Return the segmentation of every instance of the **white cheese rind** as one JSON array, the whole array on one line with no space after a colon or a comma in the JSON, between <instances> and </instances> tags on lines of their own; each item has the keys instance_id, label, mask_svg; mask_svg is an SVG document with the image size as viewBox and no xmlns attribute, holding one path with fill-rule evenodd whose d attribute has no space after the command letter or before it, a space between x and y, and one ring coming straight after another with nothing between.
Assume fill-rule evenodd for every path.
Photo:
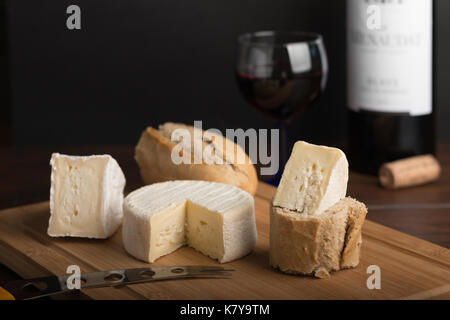
<instances>
[{"instance_id":1,"label":"white cheese rind","mask_svg":"<svg viewBox=\"0 0 450 320\"><path fill-rule=\"evenodd\" d=\"M279 207L297 211L309 215L317 215L324 211L346 196L348 177L348 163L344 153L340 149L315 145L300 141L294 145L293 150L284 170L279 186L273 200L273 205Z\"/></svg>"},{"instance_id":2,"label":"white cheese rind","mask_svg":"<svg viewBox=\"0 0 450 320\"><path fill-rule=\"evenodd\" d=\"M113 234L121 224L123 216L123 191L125 184L125 177L116 160L109 155L75 156L64 155L54 152L50 161L51 168L50 211L48 234L54 237L61 237L65 236L95 238L106 238Z\"/></svg>"},{"instance_id":3,"label":"white cheese rind","mask_svg":"<svg viewBox=\"0 0 450 320\"><path fill-rule=\"evenodd\" d=\"M206 255L218 260L223 263L237 259L251 252L256 244L257 236L254 213L254 200L250 194L236 187L220 183L201 181L169 181L143 187L129 194L124 200L124 219L122 231L124 248L132 255L141 260L152 262L161 256L172 252L181 246L187 244Z\"/></svg>"}]
</instances>

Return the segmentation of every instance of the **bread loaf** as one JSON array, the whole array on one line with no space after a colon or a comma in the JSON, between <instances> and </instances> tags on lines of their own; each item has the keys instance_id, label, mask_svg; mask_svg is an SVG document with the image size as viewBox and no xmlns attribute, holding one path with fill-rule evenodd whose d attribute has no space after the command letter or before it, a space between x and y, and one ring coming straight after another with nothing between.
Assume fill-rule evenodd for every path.
<instances>
[{"instance_id":1,"label":"bread loaf","mask_svg":"<svg viewBox=\"0 0 450 320\"><path fill-rule=\"evenodd\" d=\"M157 129L149 127L144 130L135 150L135 158L140 169L141 177L146 184L171 180L201 180L225 183L236 186L254 195L256 191L258 180L256 171L248 156L241 147L220 135L182 124L169 122L162 125ZM172 135L176 129L183 129L190 133L191 138L188 142L180 139L172 141ZM176 146L180 146L179 155L185 159L191 159L190 163L182 163L176 164L172 159L172 151ZM201 151L206 149L214 151L209 154Z\"/></svg>"}]
</instances>

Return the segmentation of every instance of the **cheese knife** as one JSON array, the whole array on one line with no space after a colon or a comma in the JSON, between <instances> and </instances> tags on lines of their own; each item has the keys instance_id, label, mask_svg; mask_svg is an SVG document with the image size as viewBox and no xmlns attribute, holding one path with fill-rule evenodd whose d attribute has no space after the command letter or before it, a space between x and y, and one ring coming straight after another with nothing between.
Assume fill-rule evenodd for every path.
<instances>
[{"instance_id":1,"label":"cheese knife","mask_svg":"<svg viewBox=\"0 0 450 320\"><path fill-rule=\"evenodd\" d=\"M187 278L222 278L232 276L227 271L234 271L234 269L226 267L210 266L173 266L171 267L157 267L145 268L125 269L83 273L80 276L80 289L125 285L136 283ZM65 275L63 276L52 276L21 280L9 282L0 286L0 300L28 300L71 291L77 289L70 289L68 281L72 281L73 275Z\"/></svg>"}]
</instances>

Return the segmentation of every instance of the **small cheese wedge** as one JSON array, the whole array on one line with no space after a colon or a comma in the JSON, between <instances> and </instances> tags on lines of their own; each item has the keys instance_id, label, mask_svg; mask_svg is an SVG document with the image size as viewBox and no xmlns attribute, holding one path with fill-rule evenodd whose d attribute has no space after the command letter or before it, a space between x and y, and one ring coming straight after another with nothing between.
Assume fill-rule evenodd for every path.
<instances>
[{"instance_id":1,"label":"small cheese wedge","mask_svg":"<svg viewBox=\"0 0 450 320\"><path fill-rule=\"evenodd\" d=\"M329 272L357 266L358 265L362 240L361 233L367 210L364 204L348 197L341 200L330 208L319 214L311 216L284 208L272 206L270 216L270 265L286 273L310 275L320 278L329 277Z\"/></svg>"},{"instance_id":2,"label":"small cheese wedge","mask_svg":"<svg viewBox=\"0 0 450 320\"><path fill-rule=\"evenodd\" d=\"M319 214L336 203L346 195L348 177L348 163L345 155L340 149L310 144L299 140L294 146L293 150L284 170L279 186L273 200L273 205L303 213L307 215Z\"/></svg>"},{"instance_id":3,"label":"small cheese wedge","mask_svg":"<svg viewBox=\"0 0 450 320\"><path fill-rule=\"evenodd\" d=\"M109 155L77 156L72 156L53 153L50 162L52 168L51 175L50 204L50 217L48 231L49 235L55 237L65 236L95 238L106 238L113 234L121 224L123 216L123 191L125 184L125 177L117 162Z\"/></svg>"},{"instance_id":4,"label":"small cheese wedge","mask_svg":"<svg viewBox=\"0 0 450 320\"><path fill-rule=\"evenodd\" d=\"M124 220L122 229L123 243L126 251L138 259L148 262L153 262L160 257L169 254L185 244L222 263L237 259L251 252L256 244L257 236L254 213L254 201L252 196L247 192L237 187L221 183L201 181L168 181L143 187L129 194L124 200Z\"/></svg>"}]
</instances>

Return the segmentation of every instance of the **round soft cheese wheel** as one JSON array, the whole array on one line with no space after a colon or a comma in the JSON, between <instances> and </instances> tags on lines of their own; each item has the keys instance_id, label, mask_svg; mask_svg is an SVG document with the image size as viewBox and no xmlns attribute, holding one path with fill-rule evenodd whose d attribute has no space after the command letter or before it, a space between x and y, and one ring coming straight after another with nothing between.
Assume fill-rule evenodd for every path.
<instances>
[{"instance_id":1,"label":"round soft cheese wheel","mask_svg":"<svg viewBox=\"0 0 450 320\"><path fill-rule=\"evenodd\" d=\"M252 251L256 244L257 238L254 211L254 199L249 193L237 187L221 183L202 181L188 181L184 180L158 183L143 187L129 194L124 200L123 243L126 251L138 259L148 262L153 262L160 257L170 253L182 246L187 245L212 258L224 263L243 257Z\"/></svg>"}]
</instances>

